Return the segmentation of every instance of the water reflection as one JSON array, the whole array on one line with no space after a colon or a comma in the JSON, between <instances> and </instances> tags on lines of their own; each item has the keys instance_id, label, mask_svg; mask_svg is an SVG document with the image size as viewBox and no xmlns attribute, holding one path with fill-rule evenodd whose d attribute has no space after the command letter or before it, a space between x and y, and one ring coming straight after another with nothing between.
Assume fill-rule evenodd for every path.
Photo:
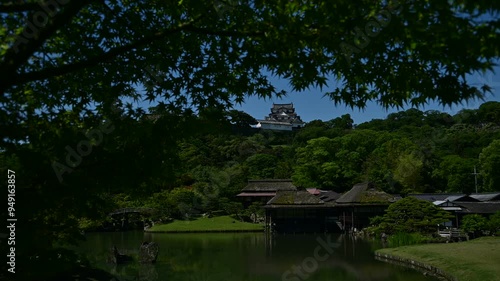
<instances>
[{"instance_id":1,"label":"water reflection","mask_svg":"<svg viewBox=\"0 0 500 281\"><path fill-rule=\"evenodd\" d=\"M412 270L384 263L374 259L373 251L380 247L378 241L369 241L344 235L327 236L323 235L283 235L267 236L263 233L187 234L154 234L138 232L126 232L122 233L88 233L87 240L79 248L91 261L95 265L109 271L123 280L167 280L171 281L200 280L223 280L262 281L273 280L292 281L307 280L311 281L340 280L363 280L367 281L388 280L414 281L435 280ZM155 241L160 247L157 263L153 265L142 265L137 262L140 244L144 241ZM133 256L135 261L125 265L111 265L106 263L106 256L109 248L116 245L121 252Z\"/></svg>"}]
</instances>

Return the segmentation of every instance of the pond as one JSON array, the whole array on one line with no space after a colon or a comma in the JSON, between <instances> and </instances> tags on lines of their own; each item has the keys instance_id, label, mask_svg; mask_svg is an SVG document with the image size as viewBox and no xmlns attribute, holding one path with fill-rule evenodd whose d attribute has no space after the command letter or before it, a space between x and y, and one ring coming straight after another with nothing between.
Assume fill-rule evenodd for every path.
<instances>
[{"instance_id":1,"label":"pond","mask_svg":"<svg viewBox=\"0 0 500 281\"><path fill-rule=\"evenodd\" d=\"M208 233L186 234L145 233L141 231L126 232L90 233L86 235L87 240L78 247L78 251L86 255L93 265L104 269L116 275L122 280L144 280L153 281L158 280L181 281L193 280L200 281L216 280L261 281L297 281L301 280L318 281L371 280L432 281L439 280L413 270L381 262L374 259L373 251L381 246L380 243L359 239L346 235L277 235L270 237L262 233ZM153 265L141 265L136 261L140 244L144 241L153 241L159 244L160 250L157 263ZM135 261L125 265L110 265L105 262L110 249L114 244L123 253L134 257Z\"/></svg>"}]
</instances>

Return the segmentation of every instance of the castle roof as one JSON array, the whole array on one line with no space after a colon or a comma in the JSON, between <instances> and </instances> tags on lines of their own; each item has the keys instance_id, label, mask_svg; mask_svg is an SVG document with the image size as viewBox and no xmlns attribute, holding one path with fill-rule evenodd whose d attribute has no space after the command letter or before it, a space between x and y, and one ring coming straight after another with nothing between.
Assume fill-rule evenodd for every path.
<instances>
[{"instance_id":1,"label":"castle roof","mask_svg":"<svg viewBox=\"0 0 500 281\"><path fill-rule=\"evenodd\" d=\"M273 103L273 108L284 108L293 109L294 107L293 108L293 103L281 104L277 104Z\"/></svg>"}]
</instances>

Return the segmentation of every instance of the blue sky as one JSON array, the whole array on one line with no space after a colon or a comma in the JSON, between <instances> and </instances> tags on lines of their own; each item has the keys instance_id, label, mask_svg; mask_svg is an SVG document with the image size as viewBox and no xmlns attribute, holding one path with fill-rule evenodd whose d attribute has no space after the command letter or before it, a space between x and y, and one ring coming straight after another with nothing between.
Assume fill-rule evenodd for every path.
<instances>
[{"instance_id":1,"label":"blue sky","mask_svg":"<svg viewBox=\"0 0 500 281\"><path fill-rule=\"evenodd\" d=\"M356 125L373 119L383 119L390 113L408 109L412 107L411 106L400 109L393 108L386 111L383 107L373 102L368 103L365 109L361 110L357 109L352 110L344 105L335 106L333 102L327 98L323 97L323 93L329 90L324 88L323 91L313 88L309 91L299 92L292 92L287 80L275 78L271 78L273 85L279 89L284 89L289 93L287 97L280 99L275 98L264 100L253 96L248 98L242 106L235 106L235 109L244 111L257 119L262 119L269 114L273 103L288 103L293 102L297 112L305 122L311 121L317 119L327 121L345 114L350 114ZM500 67L495 67L495 73L490 72L485 74L475 74L468 77L468 81L471 85L480 87L481 85L488 84L492 89L492 93L486 95L485 101L500 101ZM469 102L450 107L444 107L435 102L418 109L423 111L428 110L438 110L454 114L464 108L474 109L479 107L484 102L479 100L469 101Z\"/></svg>"}]
</instances>

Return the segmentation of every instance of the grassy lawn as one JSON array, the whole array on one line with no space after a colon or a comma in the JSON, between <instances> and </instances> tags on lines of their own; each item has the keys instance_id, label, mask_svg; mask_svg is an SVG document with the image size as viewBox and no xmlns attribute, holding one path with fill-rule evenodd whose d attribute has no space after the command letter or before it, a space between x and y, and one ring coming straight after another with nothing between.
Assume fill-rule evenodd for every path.
<instances>
[{"instance_id":1,"label":"grassy lawn","mask_svg":"<svg viewBox=\"0 0 500 281\"><path fill-rule=\"evenodd\" d=\"M167 224L156 225L149 229L148 232L220 232L256 231L263 231L263 225L244 222L241 222L232 218L228 216L218 216L220 217L204 218L200 218L195 220L189 221L177 220L171 223Z\"/></svg>"},{"instance_id":2,"label":"grassy lawn","mask_svg":"<svg viewBox=\"0 0 500 281\"><path fill-rule=\"evenodd\" d=\"M454 276L461 281L500 281L500 237L485 237L461 243L439 244L431 244L407 246L403 247L382 249L378 250L379 253L386 254L407 258L434 266Z\"/></svg>"}]
</instances>

